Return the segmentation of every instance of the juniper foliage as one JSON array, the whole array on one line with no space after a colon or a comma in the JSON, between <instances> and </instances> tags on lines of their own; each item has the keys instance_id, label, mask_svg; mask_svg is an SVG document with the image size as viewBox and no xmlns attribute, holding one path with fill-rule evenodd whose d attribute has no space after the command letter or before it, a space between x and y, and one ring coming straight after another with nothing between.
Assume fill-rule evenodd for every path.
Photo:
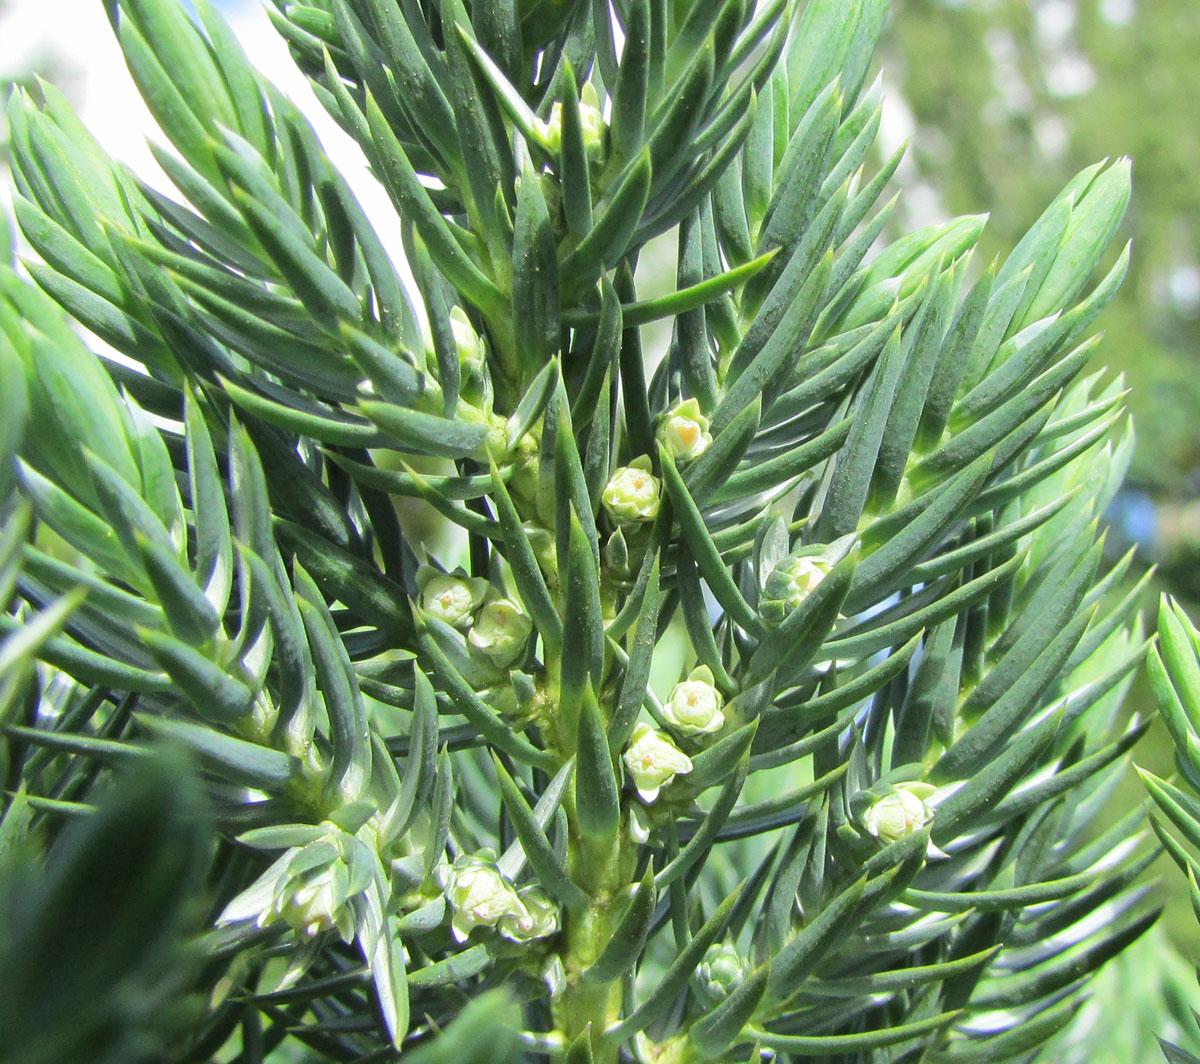
<instances>
[{"instance_id":1,"label":"juniper foliage","mask_svg":"<svg viewBox=\"0 0 1200 1064\"><path fill-rule=\"evenodd\" d=\"M1147 671L1153 695L1174 747L1179 776L1168 781L1139 766L1138 771L1154 806L1149 821L1166 852L1187 878L1189 899L1196 918L1200 921L1200 867L1195 850L1200 841L1200 710L1200 633L1176 600L1164 595L1158 607L1157 642L1148 654ZM1194 1064L1199 1059L1186 1048L1160 1038L1161 1049L1170 1064ZM1179 1021L1193 1048L1197 1047L1195 1011Z\"/></svg>"},{"instance_id":2,"label":"juniper foliage","mask_svg":"<svg viewBox=\"0 0 1200 1064\"><path fill-rule=\"evenodd\" d=\"M402 222L403 247L386 247L302 113L259 74L206 0L110 0L111 18L133 76L164 134L153 151L177 191L168 196L105 155L54 89L10 103L16 219L34 255L0 275L3 649L3 745L8 837L52 853L114 826L94 805L110 774L168 742L196 760L219 836L206 861L178 858L204 886L187 1023L138 1018L147 1059L263 1061L299 1042L310 1059L640 1061L1028 1061L1074 1014L1090 975L1150 925L1136 813L1093 831L1142 723L1121 724L1120 696L1146 650L1120 565L1101 576L1097 520L1127 464L1132 441L1119 384L1087 371L1090 326L1123 277L1129 249L1095 279L1129 197L1126 161L1091 166L1070 183L1002 264L973 260L984 218L961 217L877 248L898 156L874 163L881 88L864 86L885 0L792 2L277 0L271 16L325 107L359 145ZM665 297L638 297L638 256L664 233L677 241L677 285ZM460 537L438 554L413 531L421 506ZM670 350L648 365L641 327L670 321ZM143 934L135 910L118 908L114 938ZM685 646L683 670L669 676L671 642Z\"/></svg>"}]
</instances>

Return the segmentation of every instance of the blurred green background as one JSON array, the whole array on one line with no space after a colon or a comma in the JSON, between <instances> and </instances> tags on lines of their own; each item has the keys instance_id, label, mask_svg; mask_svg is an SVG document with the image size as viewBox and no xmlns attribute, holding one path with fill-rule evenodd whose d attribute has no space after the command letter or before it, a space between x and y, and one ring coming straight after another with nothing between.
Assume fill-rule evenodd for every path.
<instances>
[{"instance_id":1,"label":"blurred green background","mask_svg":"<svg viewBox=\"0 0 1200 1064\"><path fill-rule=\"evenodd\" d=\"M880 60L890 105L886 136L913 139L898 179L905 189L899 222L906 228L945 216L987 210L992 216L981 249L988 255L1010 249L1066 180L1082 168L1105 157L1128 155L1134 159L1134 195L1124 231L1135 249L1129 277L1101 320L1106 336L1097 358L1126 376L1139 439L1127 495L1148 500L1155 512L1131 506L1121 514L1167 569L1181 593L1200 598L1200 574L1190 562L1200 550L1200 520L1192 507L1200 482L1200 106L1200 6L1193 0L895 0Z\"/></svg>"},{"instance_id":2,"label":"blurred green background","mask_svg":"<svg viewBox=\"0 0 1200 1064\"><path fill-rule=\"evenodd\" d=\"M886 90L884 150L912 138L898 181L904 188L896 228L907 229L961 213L991 212L981 251L990 257L1009 250L1067 180L1082 168L1105 157L1128 155L1134 160L1134 194L1123 234L1135 244L1130 275L1099 323L1106 334L1094 360L1125 376L1138 442L1129 478L1110 515L1109 552L1115 558L1132 542L1140 548L1134 576L1157 564L1156 590L1178 595L1194 618L1200 615L1200 4L1195 0L895 0L879 62ZM1190 1010L1200 1007L1194 968L1200 961L1200 931L1188 901L1185 879L1163 858L1156 867L1167 911L1157 927L1093 983L1094 996L1065 1035L1037 1059L1059 1063L1111 1064L1161 1060L1155 1034L1200 1053L1200 1036ZM1135 762L1170 775L1174 758L1164 730L1156 726L1134 753ZM1114 816L1145 799L1131 771L1117 800ZM1154 713L1144 681L1130 693L1128 712ZM1144 603L1152 631L1156 594Z\"/></svg>"}]
</instances>

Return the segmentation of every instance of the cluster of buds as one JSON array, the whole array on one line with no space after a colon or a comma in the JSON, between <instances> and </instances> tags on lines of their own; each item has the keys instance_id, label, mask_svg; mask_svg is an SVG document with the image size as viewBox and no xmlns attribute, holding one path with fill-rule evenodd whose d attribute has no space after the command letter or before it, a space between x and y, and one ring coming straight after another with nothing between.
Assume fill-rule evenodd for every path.
<instances>
[{"instance_id":1,"label":"cluster of buds","mask_svg":"<svg viewBox=\"0 0 1200 1064\"><path fill-rule=\"evenodd\" d=\"M661 503L661 488L659 479L653 475L650 457L642 454L628 466L618 468L611 476L601 495L602 504L616 525L632 525L651 521L657 516Z\"/></svg>"},{"instance_id":2,"label":"cluster of buds","mask_svg":"<svg viewBox=\"0 0 1200 1064\"><path fill-rule=\"evenodd\" d=\"M532 621L515 602L498 594L485 580L458 574L439 573L431 568L422 567L417 574L417 582L421 593L420 604L425 613L454 628L467 631L467 642L474 650L500 668L508 667L522 655L533 629Z\"/></svg>"},{"instance_id":3,"label":"cluster of buds","mask_svg":"<svg viewBox=\"0 0 1200 1064\"><path fill-rule=\"evenodd\" d=\"M802 554L789 556L777 565L765 581L760 607L761 616L767 624L777 626L811 594L833 568L829 560L820 553L815 553L810 550Z\"/></svg>"},{"instance_id":4,"label":"cluster of buds","mask_svg":"<svg viewBox=\"0 0 1200 1064\"><path fill-rule=\"evenodd\" d=\"M725 698L715 686L712 671L706 666L701 665L693 669L686 680L675 685L668 700L663 707L663 716L670 725L684 736L693 736L713 733L721 728L726 719L722 711Z\"/></svg>"},{"instance_id":5,"label":"cluster of buds","mask_svg":"<svg viewBox=\"0 0 1200 1064\"><path fill-rule=\"evenodd\" d=\"M654 801L662 788L670 784L676 776L690 772L693 766L690 758L680 750L668 736L642 721L634 727L630 743L623 756L624 763L642 800L649 803Z\"/></svg>"},{"instance_id":6,"label":"cluster of buds","mask_svg":"<svg viewBox=\"0 0 1200 1064\"><path fill-rule=\"evenodd\" d=\"M551 900L540 888L530 886L517 890L496 866L494 852L482 849L477 855L460 855L444 875L443 888L453 912L451 924L452 934L458 943L464 942L476 926L494 929L513 942L525 942L550 936L558 930L558 912Z\"/></svg>"}]
</instances>

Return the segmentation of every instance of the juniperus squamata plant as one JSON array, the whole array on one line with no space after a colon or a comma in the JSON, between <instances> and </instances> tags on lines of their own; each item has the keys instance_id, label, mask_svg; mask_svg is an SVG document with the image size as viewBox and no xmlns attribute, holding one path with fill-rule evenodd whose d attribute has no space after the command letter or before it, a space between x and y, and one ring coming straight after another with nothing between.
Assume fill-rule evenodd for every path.
<instances>
[{"instance_id":1,"label":"juniperus squamata plant","mask_svg":"<svg viewBox=\"0 0 1200 1064\"><path fill-rule=\"evenodd\" d=\"M10 103L16 219L33 254L0 278L0 344L12 565L8 632L51 604L35 685L3 706L10 833L54 849L64 821L88 819L111 770L170 743L192 752L220 835L206 877L189 1012L144 1039L172 1061L266 1060L282 1042L329 1061L517 1059L587 1062L1026 1060L1072 1016L1090 974L1148 926L1134 816L1091 829L1141 725L1119 726L1121 692L1143 652L1119 565L1101 578L1097 523L1132 446L1118 385L1086 374L1092 323L1122 278L1128 253L1095 277L1130 194L1127 162L1094 165L1071 182L1003 263L972 258L985 219L961 217L877 248L890 212L882 197L899 159L872 162L880 91L864 85L884 0L798 2L277 0L271 15L323 104L359 145L402 222L403 246L385 246L303 116L253 68L206 0L110 0L111 17L132 74L163 131L153 150L176 191L165 195L105 156L54 90ZM666 233L676 239L677 281L667 296L638 298L639 254ZM673 328L660 362L643 350L642 325L667 320Z\"/></svg>"}]
</instances>

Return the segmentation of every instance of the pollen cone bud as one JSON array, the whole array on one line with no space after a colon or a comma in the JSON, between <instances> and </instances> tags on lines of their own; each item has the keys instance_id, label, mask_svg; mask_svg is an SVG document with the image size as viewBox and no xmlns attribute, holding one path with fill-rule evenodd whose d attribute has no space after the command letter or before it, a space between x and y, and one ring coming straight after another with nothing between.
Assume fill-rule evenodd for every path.
<instances>
[{"instance_id":1,"label":"pollen cone bud","mask_svg":"<svg viewBox=\"0 0 1200 1064\"><path fill-rule=\"evenodd\" d=\"M659 480L651 472L650 458L642 455L629 466L617 468L602 493L601 500L606 510L617 524L635 524L649 521L658 515L661 500Z\"/></svg>"},{"instance_id":2,"label":"pollen cone bud","mask_svg":"<svg viewBox=\"0 0 1200 1064\"><path fill-rule=\"evenodd\" d=\"M660 448L678 462L685 462L694 459L708 449L712 442L712 437L709 431L709 419L704 416L695 398L689 398L675 406L662 417L656 433L656 439Z\"/></svg>"}]
</instances>

